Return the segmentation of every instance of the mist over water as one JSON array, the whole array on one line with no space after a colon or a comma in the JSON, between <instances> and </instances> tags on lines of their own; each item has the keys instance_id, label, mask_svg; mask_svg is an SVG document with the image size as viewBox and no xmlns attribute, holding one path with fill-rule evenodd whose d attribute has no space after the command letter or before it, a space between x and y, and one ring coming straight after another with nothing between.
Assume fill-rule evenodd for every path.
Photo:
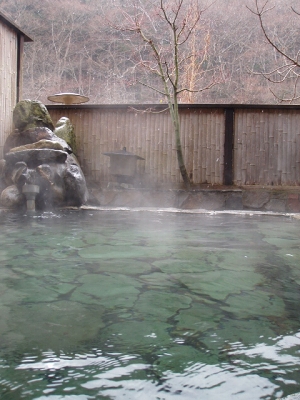
<instances>
[{"instance_id":1,"label":"mist over water","mask_svg":"<svg viewBox=\"0 0 300 400\"><path fill-rule=\"evenodd\" d=\"M157 211L99 211L90 210L47 213L29 215L1 213L0 288L0 400L29 399L170 399L174 397L185 399L275 399L300 391L299 369L300 333L299 322L300 279L299 220L287 217L255 215L210 215Z\"/></svg>"}]
</instances>

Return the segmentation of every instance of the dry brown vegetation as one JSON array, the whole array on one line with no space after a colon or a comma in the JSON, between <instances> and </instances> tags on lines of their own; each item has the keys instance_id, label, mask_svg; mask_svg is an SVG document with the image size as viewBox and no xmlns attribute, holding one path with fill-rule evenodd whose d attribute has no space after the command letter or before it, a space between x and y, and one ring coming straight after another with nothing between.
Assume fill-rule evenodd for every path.
<instances>
[{"instance_id":1,"label":"dry brown vegetation","mask_svg":"<svg viewBox=\"0 0 300 400\"><path fill-rule=\"evenodd\" d=\"M59 92L76 92L89 96L91 103L150 103L165 102L164 96L137 82L142 80L152 86L155 82L155 78L140 68L139 57L147 51L135 36L128 36L126 32L116 30L114 24L119 21L125 11L129 16L133 11L133 5L138 1L127 0L0 0L0 8L5 12L35 40L25 45L24 84L24 98L38 99L47 104L47 96ZM211 3L210 7L203 13L189 45L194 55L181 69L180 74L183 83L192 90L201 82L210 82L213 78L219 82L209 90L201 92L185 92L180 98L180 102L209 103L275 103L294 95L294 103L300 100L293 93L297 76L290 74L280 85L264 78L282 64L283 58L267 41L262 32L257 15L248 9L255 10L255 0L201 0L200 4L202 8ZM272 40L286 52L297 59L300 46L299 40L300 16L291 9L297 10L297 0L269 0L270 11L263 15L265 26ZM161 46L168 45L164 32L160 29L152 6L158 0L142 0L143 7L149 8L149 21L154 20Z\"/></svg>"}]
</instances>

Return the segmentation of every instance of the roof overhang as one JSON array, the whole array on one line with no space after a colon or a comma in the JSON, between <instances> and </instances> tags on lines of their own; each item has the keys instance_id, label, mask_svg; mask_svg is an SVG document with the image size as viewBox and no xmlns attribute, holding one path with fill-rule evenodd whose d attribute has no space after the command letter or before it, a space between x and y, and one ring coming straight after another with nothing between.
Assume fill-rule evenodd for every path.
<instances>
[{"instance_id":1,"label":"roof overhang","mask_svg":"<svg viewBox=\"0 0 300 400\"><path fill-rule=\"evenodd\" d=\"M0 21L7 25L9 27L16 32L24 37L24 41L27 42L31 42L34 40L28 35L17 25L6 15L1 11L0 12Z\"/></svg>"}]
</instances>

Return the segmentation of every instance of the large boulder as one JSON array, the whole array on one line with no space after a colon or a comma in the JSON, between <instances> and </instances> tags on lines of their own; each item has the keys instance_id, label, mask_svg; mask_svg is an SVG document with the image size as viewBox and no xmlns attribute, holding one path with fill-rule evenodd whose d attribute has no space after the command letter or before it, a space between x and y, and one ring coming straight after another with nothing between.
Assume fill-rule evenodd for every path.
<instances>
[{"instance_id":1,"label":"large boulder","mask_svg":"<svg viewBox=\"0 0 300 400\"><path fill-rule=\"evenodd\" d=\"M88 193L85 179L79 164L73 155L67 155L66 163L56 163L42 164L37 167L35 171L37 172L38 176L35 182L40 188L40 193L36 198L40 208L55 206L61 206L65 205L72 206L79 206L87 202L88 197Z\"/></svg>"},{"instance_id":2,"label":"large boulder","mask_svg":"<svg viewBox=\"0 0 300 400\"><path fill-rule=\"evenodd\" d=\"M65 151L43 148L45 149L30 149L19 151L13 152L9 152L5 154L4 158L6 161L7 165L13 165L16 163L21 161L26 163L30 168L34 168L41 164L50 162L63 163L67 160L67 154Z\"/></svg>"},{"instance_id":3,"label":"large boulder","mask_svg":"<svg viewBox=\"0 0 300 400\"><path fill-rule=\"evenodd\" d=\"M49 149L65 151L66 150L64 146L60 143L59 142L50 140L43 139L33 143L27 144L22 146L16 147L10 149L10 152L14 152L32 149Z\"/></svg>"},{"instance_id":4,"label":"large boulder","mask_svg":"<svg viewBox=\"0 0 300 400\"><path fill-rule=\"evenodd\" d=\"M9 135L5 142L3 150L5 154L17 147L26 146L29 148L31 147L26 145L35 144L31 148L41 148L45 147L49 148L53 148L55 147L44 144L50 141L59 143L64 151L71 153L72 151L71 147L67 143L66 141L60 138L53 133L49 128L45 127L38 127L22 131L16 131ZM42 142L42 144L36 144L38 142Z\"/></svg>"},{"instance_id":5,"label":"large boulder","mask_svg":"<svg viewBox=\"0 0 300 400\"><path fill-rule=\"evenodd\" d=\"M53 131L54 127L51 117L45 105L38 101L27 100L23 100L18 103L14 109L13 114L13 121L16 129L20 131L24 131L30 129L38 127L46 127Z\"/></svg>"},{"instance_id":6,"label":"large boulder","mask_svg":"<svg viewBox=\"0 0 300 400\"><path fill-rule=\"evenodd\" d=\"M76 147L74 130L68 118L61 118L58 123L55 132L53 132L53 124L46 108L41 102L25 100L18 103L14 111L14 121L16 129L7 139L4 145L4 160L0 160L0 177L4 187L0 198L2 205L12 208L19 208L26 201L22 191L25 184L30 184L39 186L39 192L36 197L36 203L37 209L42 209L66 205L79 206L87 202L88 196L85 178L76 157L73 153L72 146Z\"/></svg>"},{"instance_id":7,"label":"large boulder","mask_svg":"<svg viewBox=\"0 0 300 400\"><path fill-rule=\"evenodd\" d=\"M66 163L66 168L64 171L63 177L65 186L65 199L68 205L72 205L77 206L86 203L88 198L88 193L85 178L78 161L74 155L70 154L67 158Z\"/></svg>"}]
</instances>

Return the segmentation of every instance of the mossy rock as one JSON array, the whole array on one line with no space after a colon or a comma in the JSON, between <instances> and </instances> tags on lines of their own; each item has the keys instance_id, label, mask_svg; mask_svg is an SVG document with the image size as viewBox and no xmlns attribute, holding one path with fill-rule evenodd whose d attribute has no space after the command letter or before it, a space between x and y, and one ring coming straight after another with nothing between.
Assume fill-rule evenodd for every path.
<instances>
[{"instance_id":1,"label":"mossy rock","mask_svg":"<svg viewBox=\"0 0 300 400\"><path fill-rule=\"evenodd\" d=\"M68 117L64 117L60 118L55 127L54 134L60 138L66 141L69 146L71 147L74 154L77 154L76 141L75 133L74 132L74 128L70 121Z\"/></svg>"},{"instance_id":2,"label":"mossy rock","mask_svg":"<svg viewBox=\"0 0 300 400\"><path fill-rule=\"evenodd\" d=\"M53 131L54 127L52 120L49 113L44 104L38 101L28 100L23 100L18 103L14 109L13 114L13 121L15 126L19 131L23 131L34 128L39 127L46 127Z\"/></svg>"},{"instance_id":3,"label":"mossy rock","mask_svg":"<svg viewBox=\"0 0 300 400\"><path fill-rule=\"evenodd\" d=\"M56 141L43 139L34 143L30 143L25 145L20 146L10 149L10 152L15 152L27 150L40 149L51 149L64 151L65 149L62 145L62 144Z\"/></svg>"}]
</instances>

